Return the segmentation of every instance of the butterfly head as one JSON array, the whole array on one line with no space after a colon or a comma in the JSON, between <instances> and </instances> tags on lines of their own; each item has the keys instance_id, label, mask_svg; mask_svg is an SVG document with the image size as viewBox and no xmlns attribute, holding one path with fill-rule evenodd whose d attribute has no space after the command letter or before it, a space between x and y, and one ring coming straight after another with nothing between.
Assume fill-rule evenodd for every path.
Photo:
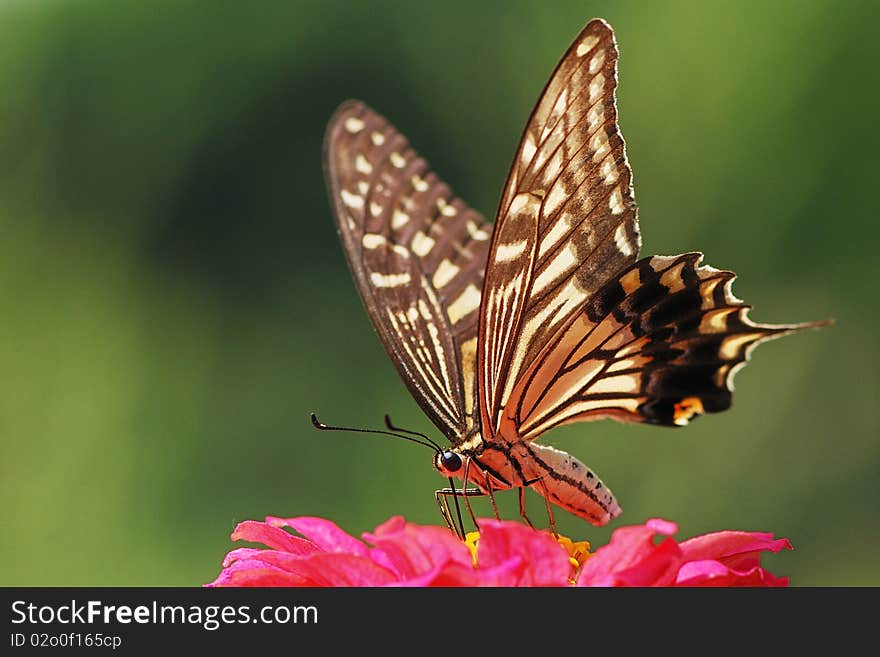
<instances>
[{"instance_id":1,"label":"butterfly head","mask_svg":"<svg viewBox=\"0 0 880 657\"><path fill-rule=\"evenodd\" d=\"M459 476L463 467L464 460L460 454L455 451L451 450L439 451L435 454L434 461L434 466L443 476L448 477Z\"/></svg>"},{"instance_id":2,"label":"butterfly head","mask_svg":"<svg viewBox=\"0 0 880 657\"><path fill-rule=\"evenodd\" d=\"M482 437L478 429L474 429L458 441L452 449L437 449L434 459L434 466L444 477L461 477L468 460L480 454L484 446Z\"/></svg>"}]
</instances>

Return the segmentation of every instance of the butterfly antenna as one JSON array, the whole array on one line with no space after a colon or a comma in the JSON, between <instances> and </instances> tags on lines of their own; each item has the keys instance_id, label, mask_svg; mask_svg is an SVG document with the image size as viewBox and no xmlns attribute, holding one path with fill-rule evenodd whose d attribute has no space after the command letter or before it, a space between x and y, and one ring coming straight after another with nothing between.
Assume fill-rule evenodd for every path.
<instances>
[{"instance_id":1,"label":"butterfly antenna","mask_svg":"<svg viewBox=\"0 0 880 657\"><path fill-rule=\"evenodd\" d=\"M435 451L442 451L438 445L425 436L426 440L419 440L412 436L390 431L338 426L328 425L319 421L315 413L311 411L310 416L311 422L316 429L324 431L340 431L362 433L378 434L385 435L402 439L428 447Z\"/></svg>"},{"instance_id":2,"label":"butterfly antenna","mask_svg":"<svg viewBox=\"0 0 880 657\"><path fill-rule=\"evenodd\" d=\"M464 541L466 534L464 526L463 517L459 500L460 495L456 492L456 488L453 480L450 476L449 482L455 507L456 517L453 521L457 519L456 534ZM406 433L422 437L436 446L439 451L444 451L431 438L422 433L402 428L395 425L388 414L385 414L385 424L388 430ZM467 495L463 495L466 506L474 523L475 527L479 528L476 518L472 509ZM467 477L470 464L470 459L468 459L465 471L464 482L462 486L462 491L467 488Z\"/></svg>"},{"instance_id":3,"label":"butterfly antenna","mask_svg":"<svg viewBox=\"0 0 880 657\"><path fill-rule=\"evenodd\" d=\"M394 425L389 415L387 414L384 416L386 428L391 431L404 433L418 436L430 443L440 452L444 451L440 446L428 436L423 433L402 428Z\"/></svg>"}]
</instances>

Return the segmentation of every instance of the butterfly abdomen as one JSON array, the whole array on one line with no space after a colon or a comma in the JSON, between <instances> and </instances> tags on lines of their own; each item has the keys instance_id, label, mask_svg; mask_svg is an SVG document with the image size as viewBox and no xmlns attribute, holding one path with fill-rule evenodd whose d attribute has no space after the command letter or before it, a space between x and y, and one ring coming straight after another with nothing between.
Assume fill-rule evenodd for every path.
<instances>
[{"instance_id":1,"label":"butterfly abdomen","mask_svg":"<svg viewBox=\"0 0 880 657\"><path fill-rule=\"evenodd\" d=\"M483 478L486 474L492 477L493 488L516 488L530 486L551 502L598 526L606 524L621 513L621 509L612 493L592 470L570 454L552 447L516 439L511 441L499 435L493 441L485 443L483 451L476 459L483 471L473 482L484 489Z\"/></svg>"},{"instance_id":2,"label":"butterfly abdomen","mask_svg":"<svg viewBox=\"0 0 880 657\"><path fill-rule=\"evenodd\" d=\"M613 494L590 468L568 453L546 445L522 442L518 444L517 451L523 452L523 469L533 488L557 505L597 526L604 525L621 514L622 510Z\"/></svg>"}]
</instances>

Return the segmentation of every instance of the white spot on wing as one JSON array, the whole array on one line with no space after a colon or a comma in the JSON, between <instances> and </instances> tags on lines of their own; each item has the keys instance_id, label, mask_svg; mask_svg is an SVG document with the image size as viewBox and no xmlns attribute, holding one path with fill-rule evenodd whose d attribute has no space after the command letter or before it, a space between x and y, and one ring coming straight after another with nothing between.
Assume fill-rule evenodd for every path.
<instances>
[{"instance_id":1,"label":"white spot on wing","mask_svg":"<svg viewBox=\"0 0 880 657\"><path fill-rule=\"evenodd\" d=\"M534 156L537 149L536 145L531 134L528 134L523 144L522 159L523 164L527 164L531 161Z\"/></svg>"},{"instance_id":2,"label":"white spot on wing","mask_svg":"<svg viewBox=\"0 0 880 657\"><path fill-rule=\"evenodd\" d=\"M594 55L591 59L589 66L589 71L591 75L597 73L604 63L605 57L605 50L601 50Z\"/></svg>"},{"instance_id":3,"label":"white spot on wing","mask_svg":"<svg viewBox=\"0 0 880 657\"><path fill-rule=\"evenodd\" d=\"M380 132L374 131L371 136L372 143L377 146L381 146L385 140L385 136Z\"/></svg>"},{"instance_id":4,"label":"white spot on wing","mask_svg":"<svg viewBox=\"0 0 880 657\"><path fill-rule=\"evenodd\" d=\"M604 108L593 107L588 113L587 118L589 132L593 132L605 121Z\"/></svg>"},{"instance_id":5,"label":"white spot on wing","mask_svg":"<svg viewBox=\"0 0 880 657\"><path fill-rule=\"evenodd\" d=\"M625 256L629 256L633 254L634 250L627 237L625 226L621 224L616 228L614 235L615 244L619 251Z\"/></svg>"},{"instance_id":6,"label":"white spot on wing","mask_svg":"<svg viewBox=\"0 0 880 657\"><path fill-rule=\"evenodd\" d=\"M443 287L453 280L460 270L460 267L452 263L448 259L444 259L437 268L432 280L433 285L437 288L441 288Z\"/></svg>"},{"instance_id":7,"label":"white spot on wing","mask_svg":"<svg viewBox=\"0 0 880 657\"><path fill-rule=\"evenodd\" d=\"M553 115L559 115L565 112L567 100L567 95L568 89L564 88L557 99L552 111Z\"/></svg>"},{"instance_id":8,"label":"white spot on wing","mask_svg":"<svg viewBox=\"0 0 880 657\"><path fill-rule=\"evenodd\" d=\"M462 293L459 297L448 306L447 311L450 321L454 324L456 323L479 307L480 303L480 291L474 284L470 284Z\"/></svg>"},{"instance_id":9,"label":"white spot on wing","mask_svg":"<svg viewBox=\"0 0 880 657\"><path fill-rule=\"evenodd\" d=\"M346 129L351 133L357 133L361 131L364 127L364 121L359 118L355 117L349 117L344 124Z\"/></svg>"},{"instance_id":10,"label":"white spot on wing","mask_svg":"<svg viewBox=\"0 0 880 657\"><path fill-rule=\"evenodd\" d=\"M399 153L395 151L391 153L389 157L392 165L398 168L402 168L405 166L406 162L405 158Z\"/></svg>"},{"instance_id":11,"label":"white spot on wing","mask_svg":"<svg viewBox=\"0 0 880 657\"><path fill-rule=\"evenodd\" d=\"M613 157L606 157L600 168L600 173L606 185L610 185L617 181L618 177L618 174L613 161Z\"/></svg>"},{"instance_id":12,"label":"white spot on wing","mask_svg":"<svg viewBox=\"0 0 880 657\"><path fill-rule=\"evenodd\" d=\"M368 233L363 236L362 243L364 247L371 250L386 245L387 241L384 235Z\"/></svg>"},{"instance_id":13,"label":"white spot on wing","mask_svg":"<svg viewBox=\"0 0 880 657\"><path fill-rule=\"evenodd\" d=\"M355 163L355 167L358 172L368 175L372 172L373 167L366 159L361 153L356 158Z\"/></svg>"},{"instance_id":14,"label":"white spot on wing","mask_svg":"<svg viewBox=\"0 0 880 657\"><path fill-rule=\"evenodd\" d=\"M537 206L539 203L538 199L531 194L525 192L518 194L512 199L509 210L509 214L516 214L523 210L528 205ZM533 207L530 216L534 216Z\"/></svg>"},{"instance_id":15,"label":"white spot on wing","mask_svg":"<svg viewBox=\"0 0 880 657\"><path fill-rule=\"evenodd\" d=\"M546 253L568 232L570 226L568 222L561 218L555 222L554 222L550 230L542 240L539 250L539 258L543 258Z\"/></svg>"},{"instance_id":16,"label":"white spot on wing","mask_svg":"<svg viewBox=\"0 0 880 657\"><path fill-rule=\"evenodd\" d=\"M528 244L527 240L523 240L521 241L504 244L499 244L495 253L495 261L500 262L506 262L511 261L523 254Z\"/></svg>"},{"instance_id":17,"label":"white spot on wing","mask_svg":"<svg viewBox=\"0 0 880 657\"><path fill-rule=\"evenodd\" d=\"M377 272L373 272L371 275L371 282L377 287L381 287L385 288L390 287L399 287L408 284L411 279L410 274L406 272L393 274L384 274Z\"/></svg>"},{"instance_id":18,"label":"white spot on wing","mask_svg":"<svg viewBox=\"0 0 880 657\"><path fill-rule=\"evenodd\" d=\"M409 215L403 212L398 209L395 209L392 218L391 224L393 229L400 229L408 223L410 219Z\"/></svg>"},{"instance_id":19,"label":"white spot on wing","mask_svg":"<svg viewBox=\"0 0 880 657\"><path fill-rule=\"evenodd\" d=\"M429 186L427 182L423 179L417 175L413 176L411 181L413 186L416 191L422 192L427 190Z\"/></svg>"},{"instance_id":20,"label":"white spot on wing","mask_svg":"<svg viewBox=\"0 0 880 657\"><path fill-rule=\"evenodd\" d=\"M545 201L542 215L547 216L552 215L565 200L568 196L564 188L564 184L561 182L557 182L553 187Z\"/></svg>"},{"instance_id":21,"label":"white spot on wing","mask_svg":"<svg viewBox=\"0 0 880 657\"><path fill-rule=\"evenodd\" d=\"M601 160L609 153L610 149L608 141L608 136L604 129L600 129L591 140L590 147L594 152L593 161L597 162Z\"/></svg>"},{"instance_id":22,"label":"white spot on wing","mask_svg":"<svg viewBox=\"0 0 880 657\"><path fill-rule=\"evenodd\" d=\"M632 369L638 367L637 361L630 359L625 359L614 362L615 363L606 369L608 373Z\"/></svg>"},{"instance_id":23,"label":"white spot on wing","mask_svg":"<svg viewBox=\"0 0 880 657\"><path fill-rule=\"evenodd\" d=\"M364 206L364 201L363 197L345 190L341 190L340 195L343 202L349 207L355 209L362 209Z\"/></svg>"},{"instance_id":24,"label":"white spot on wing","mask_svg":"<svg viewBox=\"0 0 880 657\"><path fill-rule=\"evenodd\" d=\"M487 231L483 230L473 221L469 220L466 225L468 233L472 239L479 241L484 241L489 239L490 235Z\"/></svg>"},{"instance_id":25,"label":"white spot on wing","mask_svg":"<svg viewBox=\"0 0 880 657\"><path fill-rule=\"evenodd\" d=\"M547 265L534 282L533 287L533 293L539 293L553 282L572 270L578 264L577 251L574 241L571 241L565 249L561 249L554 259Z\"/></svg>"},{"instance_id":26,"label":"white spot on wing","mask_svg":"<svg viewBox=\"0 0 880 657\"><path fill-rule=\"evenodd\" d=\"M640 375L619 375L617 376L603 378L588 388L588 394L625 393L631 393L639 391L640 381Z\"/></svg>"},{"instance_id":27,"label":"white spot on wing","mask_svg":"<svg viewBox=\"0 0 880 657\"><path fill-rule=\"evenodd\" d=\"M612 193L609 199L609 208L614 215L618 215L622 213L624 209L622 196L618 185Z\"/></svg>"},{"instance_id":28,"label":"white spot on wing","mask_svg":"<svg viewBox=\"0 0 880 657\"><path fill-rule=\"evenodd\" d=\"M600 72L591 82L589 88L589 102L592 104L597 101L605 85L605 76Z\"/></svg>"},{"instance_id":29,"label":"white spot on wing","mask_svg":"<svg viewBox=\"0 0 880 657\"><path fill-rule=\"evenodd\" d=\"M599 39L596 35L590 35L583 40L577 47L576 52L577 56L582 57L591 51L596 44L598 43Z\"/></svg>"},{"instance_id":30,"label":"white spot on wing","mask_svg":"<svg viewBox=\"0 0 880 657\"><path fill-rule=\"evenodd\" d=\"M457 210L443 198L439 198L436 202L438 208L443 215L448 217L455 216Z\"/></svg>"},{"instance_id":31,"label":"white spot on wing","mask_svg":"<svg viewBox=\"0 0 880 657\"><path fill-rule=\"evenodd\" d=\"M592 138L590 142L590 147L594 152L599 150L602 146L608 139L608 134L603 130L596 133Z\"/></svg>"},{"instance_id":32,"label":"white spot on wing","mask_svg":"<svg viewBox=\"0 0 880 657\"><path fill-rule=\"evenodd\" d=\"M429 237L422 231L417 231L413 237L411 243L411 248L413 252L420 257L424 257L430 252L434 245L435 241L433 238Z\"/></svg>"},{"instance_id":33,"label":"white spot on wing","mask_svg":"<svg viewBox=\"0 0 880 657\"><path fill-rule=\"evenodd\" d=\"M421 315L424 320L429 321L433 318L429 305L422 299L419 299L418 303L418 307Z\"/></svg>"}]
</instances>

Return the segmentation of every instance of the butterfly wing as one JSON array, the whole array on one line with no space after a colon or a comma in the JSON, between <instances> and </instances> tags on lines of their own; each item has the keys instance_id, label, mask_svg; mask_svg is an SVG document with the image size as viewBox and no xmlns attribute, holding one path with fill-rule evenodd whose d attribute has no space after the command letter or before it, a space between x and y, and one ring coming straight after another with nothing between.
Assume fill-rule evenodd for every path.
<instances>
[{"instance_id":1,"label":"butterfly wing","mask_svg":"<svg viewBox=\"0 0 880 657\"><path fill-rule=\"evenodd\" d=\"M501 413L525 365L533 361L555 332L609 279L636 260L640 242L630 171L617 121L615 97L618 53L611 26L599 19L590 21L565 54L543 92L527 124L505 186L490 251L481 316L479 347L480 399L484 434L490 435L500 427Z\"/></svg>"},{"instance_id":2,"label":"butterfly wing","mask_svg":"<svg viewBox=\"0 0 880 657\"><path fill-rule=\"evenodd\" d=\"M454 196L448 185L441 181L394 127L361 102L349 101L341 105L327 127L324 151L325 175L344 251L366 309L387 351L412 394L428 416L454 444L477 429L479 412L476 403L476 334L483 278L492 228L483 217Z\"/></svg>"},{"instance_id":3,"label":"butterfly wing","mask_svg":"<svg viewBox=\"0 0 880 657\"><path fill-rule=\"evenodd\" d=\"M552 427L565 423L605 417L670 426L683 426L699 414L724 411L731 406L734 373L746 362L752 349L759 343L804 328L816 327L822 323L784 325L756 324L748 318L749 307L731 293L734 273L699 265L703 256L699 252L670 257L657 256L640 260L607 283L553 337L516 386L504 414L503 429L530 440Z\"/></svg>"},{"instance_id":4,"label":"butterfly wing","mask_svg":"<svg viewBox=\"0 0 880 657\"><path fill-rule=\"evenodd\" d=\"M732 273L699 266L700 254L649 258L636 263L640 242L631 173L616 120L617 50L611 27L595 19L581 32L558 65L529 120L506 183L490 249L480 320L478 358L482 431L488 445L479 460L496 471L504 469L554 503L601 526L622 512L613 495L590 469L569 454L532 442L546 430L559 424L602 417L679 426L701 413L722 411L730 406L734 372L745 362L751 349L762 341L817 324L776 326L753 323L747 316L748 307L730 293Z\"/></svg>"}]
</instances>

